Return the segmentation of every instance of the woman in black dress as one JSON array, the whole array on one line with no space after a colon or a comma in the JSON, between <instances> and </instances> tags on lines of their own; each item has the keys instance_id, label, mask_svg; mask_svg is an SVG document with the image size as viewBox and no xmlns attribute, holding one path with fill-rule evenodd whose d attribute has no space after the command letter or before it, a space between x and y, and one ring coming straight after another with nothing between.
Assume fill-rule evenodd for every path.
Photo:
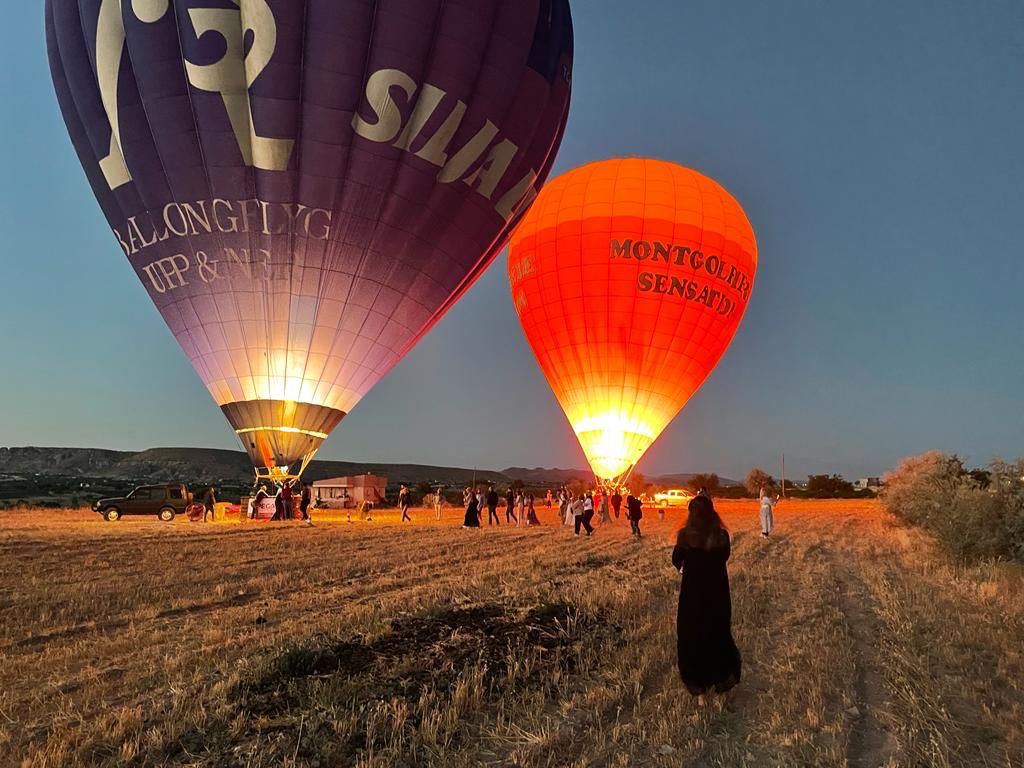
<instances>
[{"instance_id":1,"label":"woman in black dress","mask_svg":"<svg viewBox=\"0 0 1024 768\"><path fill-rule=\"evenodd\" d=\"M741 672L741 658L731 633L731 602L726 564L730 554L730 537L708 496L698 496L689 502L687 524L679 531L672 555L673 565L683 573L677 617L678 659L681 678L691 695L700 695L709 691L724 692L739 683Z\"/></svg>"},{"instance_id":2,"label":"woman in black dress","mask_svg":"<svg viewBox=\"0 0 1024 768\"><path fill-rule=\"evenodd\" d=\"M480 527L480 509L476 494L470 494L466 509L463 528Z\"/></svg>"}]
</instances>

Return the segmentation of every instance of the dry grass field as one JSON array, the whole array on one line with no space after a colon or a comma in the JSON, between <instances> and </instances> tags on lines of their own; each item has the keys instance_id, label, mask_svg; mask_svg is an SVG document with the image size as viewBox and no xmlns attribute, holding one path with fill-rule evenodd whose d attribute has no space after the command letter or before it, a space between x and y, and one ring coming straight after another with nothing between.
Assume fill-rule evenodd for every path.
<instances>
[{"instance_id":1,"label":"dry grass field","mask_svg":"<svg viewBox=\"0 0 1024 768\"><path fill-rule=\"evenodd\" d=\"M643 541L631 541L624 521L577 540L542 508L543 527L462 530L457 509L439 524L424 510L403 527L387 512L371 523L320 520L313 529L297 524L163 524L139 519L107 524L86 510L0 512L0 762L4 765L427 766L1014 766L1024 765L1024 583L1019 569L1000 565L964 568L953 565L921 533L899 526L873 502L788 502L779 507L774 538L761 540L752 501L719 504L735 539L731 568L735 634L744 658L744 679L736 690L700 705L684 691L675 670L674 623L678 578L668 559L678 512L663 521L648 513Z\"/></svg>"}]
</instances>

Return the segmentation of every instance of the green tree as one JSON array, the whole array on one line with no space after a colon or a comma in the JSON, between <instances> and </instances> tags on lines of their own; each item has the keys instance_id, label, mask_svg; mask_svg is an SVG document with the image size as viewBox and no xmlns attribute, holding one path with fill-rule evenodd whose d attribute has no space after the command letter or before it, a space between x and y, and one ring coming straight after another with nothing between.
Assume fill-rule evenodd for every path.
<instances>
[{"instance_id":1,"label":"green tree","mask_svg":"<svg viewBox=\"0 0 1024 768\"><path fill-rule=\"evenodd\" d=\"M774 478L762 469L755 467L749 471L744 482L744 485L749 494L756 497L759 496L761 488L774 490L776 484Z\"/></svg>"},{"instance_id":2,"label":"green tree","mask_svg":"<svg viewBox=\"0 0 1024 768\"><path fill-rule=\"evenodd\" d=\"M809 497L818 498L849 498L856 495L853 484L843 479L841 475L835 474L830 475L822 474L818 475L809 475L806 491Z\"/></svg>"},{"instance_id":3,"label":"green tree","mask_svg":"<svg viewBox=\"0 0 1024 768\"><path fill-rule=\"evenodd\" d=\"M705 474L695 474L686 483L687 488L696 492L703 488L705 488L709 494L715 494L721 487L720 479L718 475L714 473L707 473Z\"/></svg>"}]
</instances>

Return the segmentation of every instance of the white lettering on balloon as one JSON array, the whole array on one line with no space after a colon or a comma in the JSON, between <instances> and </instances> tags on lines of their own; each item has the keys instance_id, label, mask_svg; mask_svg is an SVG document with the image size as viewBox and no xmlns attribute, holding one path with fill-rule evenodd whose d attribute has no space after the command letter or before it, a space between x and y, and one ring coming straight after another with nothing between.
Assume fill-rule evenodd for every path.
<instances>
[{"instance_id":1,"label":"white lettering on balloon","mask_svg":"<svg viewBox=\"0 0 1024 768\"><path fill-rule=\"evenodd\" d=\"M126 256L132 256L156 244L179 238L186 238L218 233L222 234L251 233L266 235L288 235L316 241L327 241L331 235L332 211L299 203L272 203L252 198L234 201L218 198L211 200L201 200L168 204L161 209L158 218L155 212L153 221L140 221L138 216L130 216L122 226L112 229Z\"/></svg>"},{"instance_id":2,"label":"white lettering on balloon","mask_svg":"<svg viewBox=\"0 0 1024 768\"><path fill-rule=\"evenodd\" d=\"M466 114L467 104L457 99L440 126L430 137L422 135L428 123L443 105L447 92L429 83L420 90L418 84L407 74L397 69L381 69L371 74L367 80L364 101L373 115L369 119L358 113L353 117L352 126L358 136L379 143L390 143L397 148L411 152L418 139L423 143L413 154L440 168L437 178L440 183L451 183L461 180L490 202L519 154L519 147L506 137L496 142L500 129L488 120L454 155L449 153L450 145ZM506 221L530 203L537 195L535 184L538 173L532 168L494 203L495 210ZM418 91L419 96L407 111L409 116L404 119L402 108L397 99L400 92L405 105L412 102Z\"/></svg>"},{"instance_id":3,"label":"white lettering on balloon","mask_svg":"<svg viewBox=\"0 0 1024 768\"><path fill-rule=\"evenodd\" d=\"M189 16L197 37L213 31L225 40L225 51L220 60L212 64L197 65L185 60L186 74L194 87L221 95L234 134L245 164L265 170L282 171L287 169L294 144L294 140L268 138L257 134L253 122L248 90L271 61L277 44L277 28L273 14L266 0L230 0L237 8L202 8L189 10ZM126 40L121 8L122 0L101 0L98 13L96 37L96 76L102 102L111 131L109 150L98 162L110 190L115 189L133 180L122 151L118 93L120 75ZM132 9L137 19L145 23L155 23L164 17L169 7L169 0L133 0ZM246 53L245 46L246 35L251 35L251 43Z\"/></svg>"}]
</instances>

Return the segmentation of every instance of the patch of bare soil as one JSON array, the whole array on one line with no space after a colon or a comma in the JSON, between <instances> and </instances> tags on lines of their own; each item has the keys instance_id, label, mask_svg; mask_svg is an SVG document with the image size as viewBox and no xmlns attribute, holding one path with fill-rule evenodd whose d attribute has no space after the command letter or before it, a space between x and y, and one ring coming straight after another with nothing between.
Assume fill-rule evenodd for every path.
<instances>
[{"instance_id":1,"label":"patch of bare soil","mask_svg":"<svg viewBox=\"0 0 1024 768\"><path fill-rule=\"evenodd\" d=\"M214 765L241 765L250 750L239 748L265 735L281 732L261 748L265 755L292 756L304 760L325 760L346 764L375 746L371 721L383 700L396 708L408 708L405 725L415 731L423 726L417 705L426 696L451 697L468 670L482 670L479 683L483 706L513 692L536 691L543 695L550 686L552 670L573 673L583 644L617 643L623 629L564 602L519 609L506 604L484 603L439 611L429 615L401 617L390 622L390 629L376 638L316 636L269 659L258 671L240 683L230 696L235 708L233 720L247 725L228 739L226 721L214 722L200 732L185 733L179 743L183 756L202 746ZM330 718L315 717L316 709L339 707L347 709L353 721L343 734L338 734ZM210 744L219 740L225 749L210 755ZM301 719L305 738L295 736L295 722ZM529 659L528 668L511 673L511 667Z\"/></svg>"},{"instance_id":2,"label":"patch of bare soil","mask_svg":"<svg viewBox=\"0 0 1024 768\"><path fill-rule=\"evenodd\" d=\"M854 689L855 705L846 712L852 719L846 759L853 768L877 768L891 764L897 749L896 738L888 728L886 713L889 699L879 658L878 639L881 630L876 605L866 586L846 564L839 564L834 572L839 582L839 606L846 618L852 640L855 672Z\"/></svg>"}]
</instances>

